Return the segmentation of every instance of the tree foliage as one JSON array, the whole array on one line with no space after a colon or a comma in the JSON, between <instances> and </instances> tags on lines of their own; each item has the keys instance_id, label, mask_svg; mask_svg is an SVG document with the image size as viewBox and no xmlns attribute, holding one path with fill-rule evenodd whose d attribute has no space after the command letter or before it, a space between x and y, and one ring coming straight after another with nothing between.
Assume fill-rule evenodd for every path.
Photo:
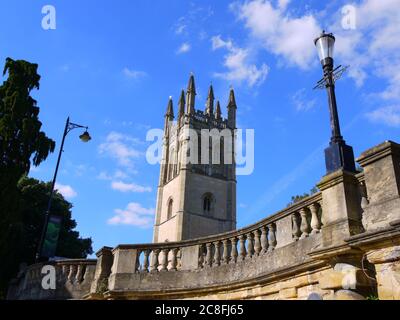
<instances>
[{"instance_id":1,"label":"tree foliage","mask_svg":"<svg viewBox=\"0 0 400 320\"><path fill-rule=\"evenodd\" d=\"M296 195L291 197L291 201L287 204L287 208L288 207L310 196L318 192L318 188L314 186L310 191L309 193L305 193L301 195Z\"/></svg>"},{"instance_id":2,"label":"tree foliage","mask_svg":"<svg viewBox=\"0 0 400 320\"><path fill-rule=\"evenodd\" d=\"M32 178L25 177L19 182L18 187L20 191L20 209L23 219L23 223L24 243L22 243L26 253L23 255L26 262L33 262L44 221L44 217L51 189L51 182L45 183ZM80 238L79 232L74 230L77 226L76 221L72 219L71 214L72 204L66 200L59 192L54 192L50 214L58 215L62 217L62 221L57 250L56 251L56 256L60 256L68 258L84 258L89 254L93 253L91 245L92 242L90 238L84 239Z\"/></svg>"},{"instance_id":3,"label":"tree foliage","mask_svg":"<svg viewBox=\"0 0 400 320\"><path fill-rule=\"evenodd\" d=\"M50 152L54 152L55 142L47 137L41 129L42 123L38 120L39 110L36 100L32 98L30 94L33 89L39 89L39 83L40 77L37 73L38 65L21 60L15 61L7 57L3 73L3 76L8 73L8 78L0 88L0 147L1 173L4 173L6 169L9 176L17 180L25 173L29 172L31 161L36 166L46 159Z\"/></svg>"}]
</instances>

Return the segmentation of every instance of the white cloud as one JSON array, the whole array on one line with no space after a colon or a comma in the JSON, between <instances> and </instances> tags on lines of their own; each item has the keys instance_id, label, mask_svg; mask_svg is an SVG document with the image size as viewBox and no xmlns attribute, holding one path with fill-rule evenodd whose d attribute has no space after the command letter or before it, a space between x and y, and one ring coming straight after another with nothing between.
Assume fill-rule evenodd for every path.
<instances>
[{"instance_id":1,"label":"white cloud","mask_svg":"<svg viewBox=\"0 0 400 320\"><path fill-rule=\"evenodd\" d=\"M295 92L295 93L292 97L292 101L297 111L307 111L315 107L316 103L316 99L310 99L306 97L306 90L307 89L303 88L299 90Z\"/></svg>"},{"instance_id":2,"label":"white cloud","mask_svg":"<svg viewBox=\"0 0 400 320\"><path fill-rule=\"evenodd\" d=\"M152 191L151 187L147 187L135 184L136 183L127 183L120 181L113 181L111 184L112 189L117 190L123 192L138 192L136 193L150 192Z\"/></svg>"},{"instance_id":3,"label":"white cloud","mask_svg":"<svg viewBox=\"0 0 400 320\"><path fill-rule=\"evenodd\" d=\"M141 204L134 202L130 202L127 206L125 210L119 209L114 209L115 215L108 220L108 224L115 225L130 225L145 228L151 227L153 223L153 219L155 208L145 208L141 206Z\"/></svg>"},{"instance_id":4,"label":"white cloud","mask_svg":"<svg viewBox=\"0 0 400 320\"><path fill-rule=\"evenodd\" d=\"M227 48L228 50L232 50L233 48L233 44L231 40L224 41L221 37L222 36L218 35L211 38L212 46L212 50L215 50L221 48Z\"/></svg>"},{"instance_id":5,"label":"white cloud","mask_svg":"<svg viewBox=\"0 0 400 320\"><path fill-rule=\"evenodd\" d=\"M209 19L213 16L214 12L211 6L203 7L197 4L193 3L189 3L189 9L184 16L181 16L173 26L173 30L176 35L184 37L187 37L196 33L200 28L200 32L202 31L203 27Z\"/></svg>"},{"instance_id":6,"label":"white cloud","mask_svg":"<svg viewBox=\"0 0 400 320\"><path fill-rule=\"evenodd\" d=\"M395 105L397 106L388 106L379 108L373 111L366 114L367 118L372 121L374 122L383 123L389 126L396 127L400 127L400 105Z\"/></svg>"},{"instance_id":7,"label":"white cloud","mask_svg":"<svg viewBox=\"0 0 400 320\"><path fill-rule=\"evenodd\" d=\"M69 185L65 185L57 183L55 185L55 189L59 191L58 192L62 194L65 198L69 199L73 198L77 196L77 192Z\"/></svg>"},{"instance_id":8,"label":"white cloud","mask_svg":"<svg viewBox=\"0 0 400 320\"><path fill-rule=\"evenodd\" d=\"M137 79L142 78L146 76L147 76L147 74L146 72L132 69L130 69L127 67L125 67L122 71L125 76L126 77L130 79Z\"/></svg>"},{"instance_id":9,"label":"white cloud","mask_svg":"<svg viewBox=\"0 0 400 320\"><path fill-rule=\"evenodd\" d=\"M341 64L350 64L349 75L353 79L360 88L369 77L377 77L384 88L369 95L379 98L375 101L380 102L384 105L365 115L372 121L379 122L391 126L398 126L398 119L400 100L400 21L400 17L398 9L400 5L400 0L365 0L356 5L354 4L356 15L356 30L343 30L340 24L340 20L332 27L336 37L336 52L337 59Z\"/></svg>"},{"instance_id":10,"label":"white cloud","mask_svg":"<svg viewBox=\"0 0 400 320\"><path fill-rule=\"evenodd\" d=\"M218 72L214 73L214 76L230 81L235 81L240 83L244 81L251 87L263 83L268 73L269 69L267 65L263 64L259 67L249 62L250 49L245 49L235 46L231 40L224 41L219 34L211 38L212 45L212 49L216 50L224 47L228 52L225 56L223 65L229 70L222 73Z\"/></svg>"},{"instance_id":11,"label":"white cloud","mask_svg":"<svg viewBox=\"0 0 400 320\"><path fill-rule=\"evenodd\" d=\"M133 167L133 159L138 158L144 155L144 153L132 147L141 143L139 139L123 134L116 132L110 132L107 137L105 142L99 145L98 150L100 154L103 154L116 159L119 165L127 167Z\"/></svg>"},{"instance_id":12,"label":"white cloud","mask_svg":"<svg viewBox=\"0 0 400 320\"><path fill-rule=\"evenodd\" d=\"M186 19L184 17L180 17L174 27L175 31L175 33L178 35L182 35L180 34L186 33L187 25Z\"/></svg>"},{"instance_id":13,"label":"white cloud","mask_svg":"<svg viewBox=\"0 0 400 320\"><path fill-rule=\"evenodd\" d=\"M102 180L108 180L121 179L125 179L129 178L129 175L125 172L120 170L116 170L113 175L108 174L106 171L102 171L97 175L97 179Z\"/></svg>"},{"instance_id":14,"label":"white cloud","mask_svg":"<svg viewBox=\"0 0 400 320\"><path fill-rule=\"evenodd\" d=\"M278 0L278 6L281 10L285 10L290 1L291 0Z\"/></svg>"},{"instance_id":15,"label":"white cloud","mask_svg":"<svg viewBox=\"0 0 400 320\"><path fill-rule=\"evenodd\" d=\"M284 59L288 64L295 65L303 69L309 68L311 62L315 61L315 49L312 44L313 39L319 34L321 30L314 16L310 14L306 14L299 17L291 17L286 10L289 1L280 1L277 7L273 6L270 1L261 0L247 1L243 4L234 3L231 8L237 15L240 20L244 21L245 27L249 29L254 38L258 40L265 49Z\"/></svg>"},{"instance_id":16,"label":"white cloud","mask_svg":"<svg viewBox=\"0 0 400 320\"><path fill-rule=\"evenodd\" d=\"M191 49L191 45L188 43L186 42L182 44L178 49L176 53L179 54L181 54L189 52Z\"/></svg>"}]
</instances>

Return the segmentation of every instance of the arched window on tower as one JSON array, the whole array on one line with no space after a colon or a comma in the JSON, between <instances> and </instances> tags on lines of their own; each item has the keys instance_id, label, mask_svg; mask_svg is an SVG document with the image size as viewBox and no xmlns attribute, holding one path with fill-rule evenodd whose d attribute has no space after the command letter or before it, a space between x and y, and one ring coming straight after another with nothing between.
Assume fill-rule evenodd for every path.
<instances>
[{"instance_id":1,"label":"arched window on tower","mask_svg":"<svg viewBox=\"0 0 400 320\"><path fill-rule=\"evenodd\" d=\"M173 198L169 199L168 203L167 212L167 220L169 220L172 216L173 210L172 212L173 208L173 199L171 199Z\"/></svg>"},{"instance_id":2,"label":"arched window on tower","mask_svg":"<svg viewBox=\"0 0 400 320\"><path fill-rule=\"evenodd\" d=\"M211 215L213 210L213 198L212 194L208 193L204 195L202 199L203 199L203 204L202 202L203 209L203 213L207 215Z\"/></svg>"}]
</instances>

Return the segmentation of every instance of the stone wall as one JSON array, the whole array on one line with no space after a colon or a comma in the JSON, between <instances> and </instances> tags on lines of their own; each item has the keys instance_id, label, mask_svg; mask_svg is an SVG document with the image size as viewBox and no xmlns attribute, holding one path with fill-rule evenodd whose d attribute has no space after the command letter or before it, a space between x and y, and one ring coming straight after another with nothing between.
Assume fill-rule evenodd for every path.
<instances>
[{"instance_id":1,"label":"stone wall","mask_svg":"<svg viewBox=\"0 0 400 320\"><path fill-rule=\"evenodd\" d=\"M23 271L10 287L9 299L29 298L34 299L58 298L103 299L308 299L364 299L370 297L382 299L400 299L400 174L400 163L399 159L400 145L389 141L365 152L357 159L364 169L362 173L339 171L324 176L318 184L319 192L250 226L234 231L186 241L130 245L120 245L114 248L105 247L98 252L95 270L90 272L83 281L75 281L74 286L64 281L57 282L62 288L55 291L43 293L39 285L40 276L32 279L27 271ZM24 285L31 280L31 286Z\"/></svg>"}]
</instances>

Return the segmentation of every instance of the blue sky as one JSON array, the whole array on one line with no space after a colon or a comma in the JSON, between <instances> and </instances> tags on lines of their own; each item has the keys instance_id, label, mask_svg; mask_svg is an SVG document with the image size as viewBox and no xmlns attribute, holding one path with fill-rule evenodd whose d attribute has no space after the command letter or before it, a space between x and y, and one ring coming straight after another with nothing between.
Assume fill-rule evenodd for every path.
<instances>
[{"instance_id":1,"label":"blue sky","mask_svg":"<svg viewBox=\"0 0 400 320\"><path fill-rule=\"evenodd\" d=\"M0 0L0 60L2 65L7 57L38 63L41 76L40 90L33 93L38 102L43 130L57 142L57 152L67 115L74 122L89 126L93 139L87 144L79 143L79 130L72 131L67 138L58 180L59 188L74 205L73 214L82 235L93 239L95 251L104 245L112 246L122 243L150 242L152 238L151 223L155 205L159 166L147 164L144 154L149 143L144 139L149 128L161 128L169 95L173 97L176 108L180 90L186 86L190 72L194 73L197 87L196 108L204 108L207 90L211 81L225 115L230 84L234 86L238 108L238 126L255 130L255 169L251 175L238 177L237 193L238 227L250 224L284 207L293 195L309 191L325 172L323 148L327 146L330 132L326 92L311 90L321 76L321 70L312 39L323 29L334 32L337 37L336 64L350 65L350 69L337 84L337 95L342 132L347 143L353 146L356 156L362 151L387 139L398 141L400 122L400 36L398 11L400 0L329 1L182 1L76 1L46 1ZM45 180L52 179L57 154L53 153L40 167L31 169L30 176ZM42 29L42 7L49 4L56 8L56 30ZM342 7L351 3L356 14L355 28L344 28ZM111 224L109 220L126 212L133 218L127 223Z\"/></svg>"}]
</instances>

